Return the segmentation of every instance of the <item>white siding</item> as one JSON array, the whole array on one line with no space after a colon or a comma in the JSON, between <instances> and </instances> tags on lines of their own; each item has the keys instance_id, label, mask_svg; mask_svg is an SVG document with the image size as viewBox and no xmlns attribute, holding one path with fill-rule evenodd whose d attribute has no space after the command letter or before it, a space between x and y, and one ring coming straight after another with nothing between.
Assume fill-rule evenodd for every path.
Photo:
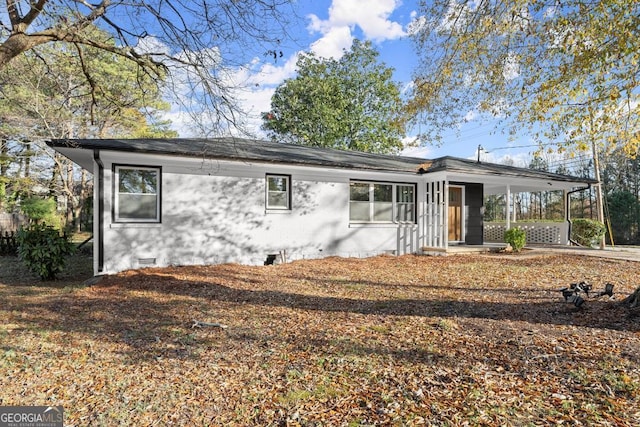
<instances>
[{"instance_id":1,"label":"white siding","mask_svg":"<svg viewBox=\"0 0 640 427\"><path fill-rule=\"evenodd\" d=\"M104 165L104 273L111 273L127 269L156 266L227 263L262 264L268 255L286 251L288 260L331 256L362 257L415 249L419 246L417 239L417 227L399 229L396 224L379 224L349 225L349 179L418 183L418 175L373 173L330 169L171 158L160 156L122 154L102 152L101 159ZM112 177L113 164L123 164L157 166L162 167L161 224L112 223L113 182ZM265 177L266 173L291 175L292 189L292 209L288 211L266 211L265 206ZM415 234L407 236L407 230Z\"/></svg>"}]
</instances>

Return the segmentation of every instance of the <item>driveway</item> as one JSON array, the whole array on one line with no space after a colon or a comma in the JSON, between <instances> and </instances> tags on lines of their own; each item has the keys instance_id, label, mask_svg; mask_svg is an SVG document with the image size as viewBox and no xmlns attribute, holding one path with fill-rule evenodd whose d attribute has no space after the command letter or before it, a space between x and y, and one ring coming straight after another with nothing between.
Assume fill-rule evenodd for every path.
<instances>
[{"instance_id":1,"label":"driveway","mask_svg":"<svg viewBox=\"0 0 640 427\"><path fill-rule=\"evenodd\" d=\"M531 250L530 254L542 254L547 253L552 254L563 253L577 255L591 256L605 258L619 259L623 260L636 261L640 262L640 247L636 246L607 246L604 250L583 247L561 246L555 246L532 245L526 247Z\"/></svg>"}]
</instances>

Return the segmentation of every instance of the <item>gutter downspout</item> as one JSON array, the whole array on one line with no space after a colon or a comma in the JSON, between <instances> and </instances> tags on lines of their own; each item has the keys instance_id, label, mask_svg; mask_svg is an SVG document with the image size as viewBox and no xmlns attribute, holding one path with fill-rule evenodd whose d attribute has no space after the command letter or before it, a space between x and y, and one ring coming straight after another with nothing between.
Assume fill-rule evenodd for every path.
<instances>
[{"instance_id":1,"label":"gutter downspout","mask_svg":"<svg viewBox=\"0 0 640 427\"><path fill-rule=\"evenodd\" d=\"M578 243L571 239L572 224L570 216L570 195L574 193L590 189L592 184L588 184L588 186L575 189L566 193L565 217L565 218L568 223L568 242L573 245L580 246Z\"/></svg>"},{"instance_id":2,"label":"gutter downspout","mask_svg":"<svg viewBox=\"0 0 640 427\"><path fill-rule=\"evenodd\" d=\"M93 149L93 159L98 166L97 193L94 190L94 199L97 194L98 202L98 210L97 233L93 232L97 237L97 246L98 252L97 257L98 261L97 266L97 274L101 274L104 269L104 218L103 214L104 208L104 165L100 157L100 153L99 149ZM94 201L94 207L95 205L95 199Z\"/></svg>"}]
</instances>

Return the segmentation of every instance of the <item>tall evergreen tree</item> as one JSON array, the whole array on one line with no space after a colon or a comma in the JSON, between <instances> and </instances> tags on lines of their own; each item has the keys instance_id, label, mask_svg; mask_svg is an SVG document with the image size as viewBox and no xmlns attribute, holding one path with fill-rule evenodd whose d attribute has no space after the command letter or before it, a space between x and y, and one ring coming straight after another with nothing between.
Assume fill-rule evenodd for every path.
<instances>
[{"instance_id":1,"label":"tall evergreen tree","mask_svg":"<svg viewBox=\"0 0 640 427\"><path fill-rule=\"evenodd\" d=\"M70 51L66 44L52 44L36 48L15 59L0 70L0 137L2 141L4 165L1 169L0 196L2 209L10 211L19 200L30 196L36 188L49 188L50 194L58 199L60 206L66 207L67 222L78 217L86 199L90 194L90 185L86 171L78 171L68 159L52 154L43 141L53 138L72 138L146 136L176 136L166 122L159 119L161 111L169 107L162 99L158 81L143 72L134 64L106 51L88 49L80 55ZM109 35L95 28L85 30L94 32L93 38L108 43Z\"/></svg>"}]
</instances>

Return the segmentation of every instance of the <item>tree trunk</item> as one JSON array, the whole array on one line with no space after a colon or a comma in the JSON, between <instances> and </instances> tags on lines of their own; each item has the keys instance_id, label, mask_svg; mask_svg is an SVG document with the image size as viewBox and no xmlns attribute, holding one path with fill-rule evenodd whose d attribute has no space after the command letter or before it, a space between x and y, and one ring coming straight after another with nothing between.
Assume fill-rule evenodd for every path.
<instances>
[{"instance_id":1,"label":"tree trunk","mask_svg":"<svg viewBox=\"0 0 640 427\"><path fill-rule=\"evenodd\" d=\"M636 290L622 301L622 304L626 305L630 308L635 308L640 306L640 285Z\"/></svg>"},{"instance_id":2,"label":"tree trunk","mask_svg":"<svg viewBox=\"0 0 640 427\"><path fill-rule=\"evenodd\" d=\"M74 171L73 164L71 161L67 161L66 168L66 181L64 187L64 195L66 199L66 223L67 227L74 225L75 218L74 217L76 204L76 200L74 192L74 179L73 175Z\"/></svg>"},{"instance_id":3,"label":"tree trunk","mask_svg":"<svg viewBox=\"0 0 640 427\"><path fill-rule=\"evenodd\" d=\"M55 40L56 38L50 35L30 35L23 33L26 28L19 32L15 32L8 37L4 42L0 44L0 69L1 69L12 60L12 59L25 52L32 49L37 46Z\"/></svg>"},{"instance_id":4,"label":"tree trunk","mask_svg":"<svg viewBox=\"0 0 640 427\"><path fill-rule=\"evenodd\" d=\"M24 178L30 178L31 174L31 158L32 154L31 149L31 144L29 141L25 141L24 146L23 152L24 160Z\"/></svg>"},{"instance_id":5,"label":"tree trunk","mask_svg":"<svg viewBox=\"0 0 640 427\"><path fill-rule=\"evenodd\" d=\"M78 201L74 209L74 216L76 220L75 228L76 232L80 232L82 225L83 212L87 198L89 195L89 189L87 171L83 169L81 172L81 178L79 186Z\"/></svg>"},{"instance_id":6,"label":"tree trunk","mask_svg":"<svg viewBox=\"0 0 640 427\"><path fill-rule=\"evenodd\" d=\"M6 187L8 176L8 143L5 139L0 139L0 213L4 212L5 208L6 192Z\"/></svg>"}]
</instances>

